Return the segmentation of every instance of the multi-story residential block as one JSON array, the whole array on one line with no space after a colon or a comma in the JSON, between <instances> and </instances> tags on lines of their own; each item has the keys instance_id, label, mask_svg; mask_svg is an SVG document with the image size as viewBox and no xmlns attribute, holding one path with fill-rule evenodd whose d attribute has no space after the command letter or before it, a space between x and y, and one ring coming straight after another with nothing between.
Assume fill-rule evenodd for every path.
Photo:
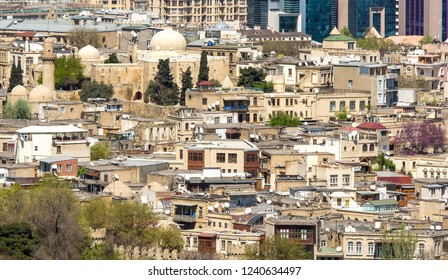
<instances>
[{"instance_id":1,"label":"multi-story residential block","mask_svg":"<svg viewBox=\"0 0 448 280\"><path fill-rule=\"evenodd\" d=\"M41 159L39 162L39 175L51 174L61 178L65 178L70 179L77 177L78 171L78 161L76 158L69 156L62 155L59 156Z\"/></svg>"},{"instance_id":2,"label":"multi-story residential block","mask_svg":"<svg viewBox=\"0 0 448 280\"><path fill-rule=\"evenodd\" d=\"M71 125L60 125L56 126L31 126L25 127L16 131L15 144L15 163L25 163L38 161L42 159L62 155L66 155L71 156L77 159L81 162L90 161L90 149L89 142L87 138L87 130Z\"/></svg>"}]
</instances>

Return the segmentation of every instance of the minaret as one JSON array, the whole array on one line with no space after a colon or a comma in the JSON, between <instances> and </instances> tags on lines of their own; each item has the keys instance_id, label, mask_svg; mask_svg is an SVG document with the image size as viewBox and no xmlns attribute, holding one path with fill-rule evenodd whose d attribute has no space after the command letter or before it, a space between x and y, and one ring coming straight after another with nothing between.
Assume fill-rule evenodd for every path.
<instances>
[{"instance_id":1,"label":"minaret","mask_svg":"<svg viewBox=\"0 0 448 280\"><path fill-rule=\"evenodd\" d=\"M44 52L41 58L43 62L42 79L42 81L43 85L50 89L52 91L56 90L55 89L55 77L54 79L55 64L54 64L56 57L54 53L54 44L52 39L51 38L47 38L44 43Z\"/></svg>"}]
</instances>

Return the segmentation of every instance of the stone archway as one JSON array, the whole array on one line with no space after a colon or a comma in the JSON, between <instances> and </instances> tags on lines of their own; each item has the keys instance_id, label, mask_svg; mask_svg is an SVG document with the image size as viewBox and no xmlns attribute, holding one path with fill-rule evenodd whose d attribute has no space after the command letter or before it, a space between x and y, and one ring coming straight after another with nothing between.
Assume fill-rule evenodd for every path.
<instances>
[{"instance_id":1,"label":"stone archway","mask_svg":"<svg viewBox=\"0 0 448 280\"><path fill-rule=\"evenodd\" d=\"M143 96L142 92L138 91L137 91L134 96L134 101L138 101L143 99Z\"/></svg>"}]
</instances>

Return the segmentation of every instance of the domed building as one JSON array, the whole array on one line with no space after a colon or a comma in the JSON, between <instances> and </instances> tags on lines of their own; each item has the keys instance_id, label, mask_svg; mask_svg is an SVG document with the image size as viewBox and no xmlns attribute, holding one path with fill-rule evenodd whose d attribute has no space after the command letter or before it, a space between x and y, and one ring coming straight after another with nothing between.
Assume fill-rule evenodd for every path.
<instances>
[{"instance_id":1,"label":"domed building","mask_svg":"<svg viewBox=\"0 0 448 280\"><path fill-rule=\"evenodd\" d=\"M99 51L99 50L89 44L78 51L77 56L81 61L81 62L84 66L84 77L89 78L91 77L91 74L92 64L96 64L104 62L103 61L103 60Z\"/></svg>"},{"instance_id":2,"label":"domed building","mask_svg":"<svg viewBox=\"0 0 448 280\"><path fill-rule=\"evenodd\" d=\"M20 99L28 100L29 95L28 91L25 87L21 85L17 85L12 89L10 93L7 93L7 102L13 104L15 103Z\"/></svg>"},{"instance_id":3,"label":"domed building","mask_svg":"<svg viewBox=\"0 0 448 280\"><path fill-rule=\"evenodd\" d=\"M185 52L187 43L183 35L176 31L170 28L161 31L156 33L151 40L149 48L152 51L174 51Z\"/></svg>"},{"instance_id":4,"label":"domed building","mask_svg":"<svg viewBox=\"0 0 448 280\"><path fill-rule=\"evenodd\" d=\"M30 103L45 102L50 102L54 100L54 92L52 91L47 87L43 85L40 85L32 89L29 95L29 99L28 99Z\"/></svg>"}]
</instances>

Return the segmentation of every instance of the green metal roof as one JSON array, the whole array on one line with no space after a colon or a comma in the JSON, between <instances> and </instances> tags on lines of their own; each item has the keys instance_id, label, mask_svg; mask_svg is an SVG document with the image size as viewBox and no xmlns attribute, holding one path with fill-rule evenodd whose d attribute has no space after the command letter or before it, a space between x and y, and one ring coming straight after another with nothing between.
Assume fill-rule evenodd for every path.
<instances>
[{"instance_id":1,"label":"green metal roof","mask_svg":"<svg viewBox=\"0 0 448 280\"><path fill-rule=\"evenodd\" d=\"M379 206L392 205L396 205L399 203L396 200L392 199L386 199L384 200L373 200L366 203L366 204L369 203L374 206L376 207Z\"/></svg>"},{"instance_id":2,"label":"green metal roof","mask_svg":"<svg viewBox=\"0 0 448 280\"><path fill-rule=\"evenodd\" d=\"M351 37L344 35L330 35L330 36L325 38L324 41L355 41L355 39Z\"/></svg>"}]
</instances>

